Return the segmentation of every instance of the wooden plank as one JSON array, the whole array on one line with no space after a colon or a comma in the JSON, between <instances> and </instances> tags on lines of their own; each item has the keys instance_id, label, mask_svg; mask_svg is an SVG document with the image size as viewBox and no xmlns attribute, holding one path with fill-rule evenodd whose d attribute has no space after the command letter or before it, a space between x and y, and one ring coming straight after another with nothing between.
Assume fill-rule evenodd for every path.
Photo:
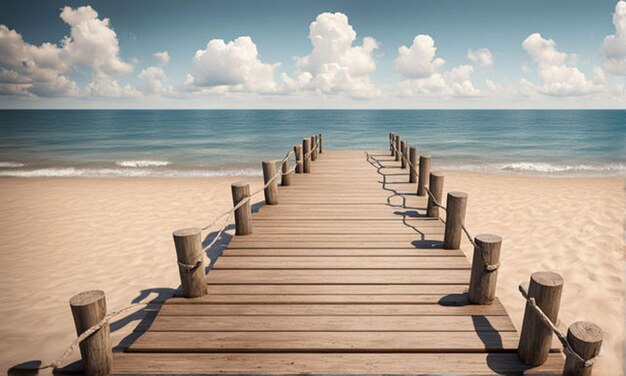
<instances>
[{"instance_id":1,"label":"wooden plank","mask_svg":"<svg viewBox=\"0 0 626 376\"><path fill-rule=\"evenodd\" d=\"M439 331L443 332L460 331L502 331L515 332L515 328L508 316L351 316L200 316L171 316L161 315L151 324L143 326L138 330L163 331L366 331L401 331L410 332Z\"/></svg>"},{"instance_id":2,"label":"wooden plank","mask_svg":"<svg viewBox=\"0 0 626 376\"><path fill-rule=\"evenodd\" d=\"M279 295L288 294L315 294L328 295L332 294L347 295L354 295L359 294L370 295L375 294L390 295L397 294L401 295L418 294L434 295L461 294L467 292L468 286L463 284L455 285L450 284L442 285L431 284L421 285L396 285L392 284L378 285L316 285L312 284L304 285L291 285L287 284L275 285L262 284L250 285L237 285L229 284L225 285L211 284L208 291L208 295L215 294L275 294Z\"/></svg>"},{"instance_id":3,"label":"wooden plank","mask_svg":"<svg viewBox=\"0 0 626 376\"><path fill-rule=\"evenodd\" d=\"M361 249L377 249L400 248L404 249L409 248L423 248L428 249L441 248L442 239L442 235L428 235L421 239L418 235L414 240L408 241L395 241L389 240L369 241L347 240L349 241L331 240L332 241L322 240L316 241L312 240L307 242L290 239L278 241L250 241L242 238L240 239L236 238L230 242L233 248L262 249L294 248L307 249L315 249L319 248L334 249L356 248Z\"/></svg>"},{"instance_id":4,"label":"wooden plank","mask_svg":"<svg viewBox=\"0 0 626 376\"><path fill-rule=\"evenodd\" d=\"M313 255L318 256L366 256L389 257L411 257L415 256L438 257L465 257L464 253L460 250L448 250L433 248L418 249L413 247L383 248L322 248L314 247L305 249L303 248L266 248L262 249L254 248L235 248L229 247L223 251L222 257L255 256L300 256L304 257Z\"/></svg>"},{"instance_id":5,"label":"wooden plank","mask_svg":"<svg viewBox=\"0 0 626 376\"><path fill-rule=\"evenodd\" d=\"M265 315L288 316L294 315L321 316L387 315L391 316L404 315L422 315L463 316L471 315L482 316L497 316L508 315L499 301L490 305L446 306L435 304L164 304L158 315L182 316L249 315Z\"/></svg>"},{"instance_id":6,"label":"wooden plank","mask_svg":"<svg viewBox=\"0 0 626 376\"><path fill-rule=\"evenodd\" d=\"M470 269L470 264L464 257L451 257L447 258L437 257L324 257L317 256L303 257L269 257L231 257L219 258L212 268L213 270L222 269Z\"/></svg>"},{"instance_id":7,"label":"wooden plank","mask_svg":"<svg viewBox=\"0 0 626 376\"><path fill-rule=\"evenodd\" d=\"M448 352L517 351L518 337L517 332L497 332L493 331L477 332L396 332L375 331L359 332L159 332L148 331L139 337L126 351L131 352L286 352L294 353L301 352L412 352Z\"/></svg>"},{"instance_id":8,"label":"wooden plank","mask_svg":"<svg viewBox=\"0 0 626 376\"><path fill-rule=\"evenodd\" d=\"M229 304L233 303L242 304L353 304L432 304L455 305L459 306L469 304L466 294L441 295L437 294L430 295L424 294L394 294L390 295L384 294L297 294L290 295L274 294L211 294L196 298L173 298L168 300L166 304Z\"/></svg>"},{"instance_id":9,"label":"wooden plank","mask_svg":"<svg viewBox=\"0 0 626 376\"><path fill-rule=\"evenodd\" d=\"M258 374L271 375L328 375L340 373L346 375L373 375L448 374L452 372L459 375L494 375L498 374L519 375L530 368L520 362L516 354L510 353L488 354L484 353L464 354L435 353L421 354L321 354L317 353L307 354L264 354L242 353L202 354L161 354L115 353L112 371L114 375L180 374L231 375ZM561 354L550 354L546 363L540 367L544 375L560 375L563 367L563 360Z\"/></svg>"},{"instance_id":10,"label":"wooden plank","mask_svg":"<svg viewBox=\"0 0 626 376\"><path fill-rule=\"evenodd\" d=\"M290 270L213 270L208 273L207 282L223 284L229 283L240 284L464 284L469 282L469 270L453 270L423 270L417 271L403 270L299 270L295 273Z\"/></svg>"}]
</instances>

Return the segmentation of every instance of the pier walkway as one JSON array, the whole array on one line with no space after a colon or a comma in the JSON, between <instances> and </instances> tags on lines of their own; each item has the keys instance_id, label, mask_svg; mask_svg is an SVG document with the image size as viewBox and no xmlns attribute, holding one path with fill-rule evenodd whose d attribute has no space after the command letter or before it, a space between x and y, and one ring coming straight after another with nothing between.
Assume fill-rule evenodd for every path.
<instances>
[{"instance_id":1,"label":"pier walkway","mask_svg":"<svg viewBox=\"0 0 626 376\"><path fill-rule=\"evenodd\" d=\"M208 292L205 296L189 299L177 297L166 300L151 323L139 326L136 338L123 344L113 355L113 374L256 374L275 375L298 374L407 374L561 374L564 361L556 346L545 364L533 369L519 361L517 353L519 336L502 304L497 299L490 305L469 305L467 295L471 265L460 249L443 249L444 223L438 218L425 217L427 196L415 196L416 185L409 183L408 172L387 152L339 151L325 150L312 165L309 174L293 174L290 186L278 187L278 205L263 205L253 215L253 234L235 236L207 274Z\"/></svg>"}]
</instances>

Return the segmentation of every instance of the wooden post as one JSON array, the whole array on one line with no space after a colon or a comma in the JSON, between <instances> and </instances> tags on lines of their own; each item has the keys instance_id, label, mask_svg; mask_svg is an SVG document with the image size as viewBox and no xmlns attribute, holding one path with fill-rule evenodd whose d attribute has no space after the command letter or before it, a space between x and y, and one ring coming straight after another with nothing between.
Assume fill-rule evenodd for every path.
<instances>
[{"instance_id":1,"label":"wooden post","mask_svg":"<svg viewBox=\"0 0 626 376\"><path fill-rule=\"evenodd\" d=\"M494 301L495 297L497 277L497 266L499 262L501 244L502 240L500 236L489 234L480 234L473 239L476 244L474 248L471 275L468 295L470 303L482 305L490 304ZM487 270L487 265L495 266L495 270Z\"/></svg>"},{"instance_id":2,"label":"wooden post","mask_svg":"<svg viewBox=\"0 0 626 376\"><path fill-rule=\"evenodd\" d=\"M399 161L400 160L401 146L401 139L399 135L396 135L395 140L395 148L396 146L395 155L395 161Z\"/></svg>"},{"instance_id":3,"label":"wooden post","mask_svg":"<svg viewBox=\"0 0 626 376\"><path fill-rule=\"evenodd\" d=\"M318 152L316 148L317 144L316 138L315 136L311 136L310 138L312 154L311 152L311 159L312 161L316 161L317 159L317 152Z\"/></svg>"},{"instance_id":4,"label":"wooden post","mask_svg":"<svg viewBox=\"0 0 626 376\"><path fill-rule=\"evenodd\" d=\"M269 182L277 173L276 161L263 161L262 165L264 184L270 184L264 189L265 203L268 205L278 205L278 188L277 178Z\"/></svg>"},{"instance_id":5,"label":"wooden post","mask_svg":"<svg viewBox=\"0 0 626 376\"><path fill-rule=\"evenodd\" d=\"M407 162L406 147L406 143L405 141L401 141L400 149L401 151L401 168L404 169L405 169L407 165L406 160Z\"/></svg>"},{"instance_id":6,"label":"wooden post","mask_svg":"<svg viewBox=\"0 0 626 376\"><path fill-rule=\"evenodd\" d=\"M111 345L109 324L107 323L102 327L89 336L79 344L83 367L84 374L91 376L93 375L100 376L110 375L112 371L112 349ZM80 293L72 297L69 302L77 334L79 336L88 329L96 325L103 320L107 313L105 293L100 290L93 290Z\"/></svg>"},{"instance_id":7,"label":"wooden post","mask_svg":"<svg viewBox=\"0 0 626 376\"><path fill-rule=\"evenodd\" d=\"M417 152L416 147L410 147L409 150L409 162L410 160L409 169L410 169L409 174L409 183L416 183L417 181L417 167L418 169L417 160Z\"/></svg>"},{"instance_id":8,"label":"wooden post","mask_svg":"<svg viewBox=\"0 0 626 376\"><path fill-rule=\"evenodd\" d=\"M538 366L544 363L547 359L552 340L552 332L550 328L542 322L537 313L528 302L526 304L518 349L518 354L521 360L526 364L532 366ZM529 298L534 298L537 305L554 324L557 320L563 284L563 279L559 274L551 272L536 272L531 275L528 291Z\"/></svg>"},{"instance_id":9,"label":"wooden post","mask_svg":"<svg viewBox=\"0 0 626 376\"><path fill-rule=\"evenodd\" d=\"M318 136L319 147L318 150L320 154L323 153L322 142L322 134L321 132Z\"/></svg>"},{"instance_id":10,"label":"wooden post","mask_svg":"<svg viewBox=\"0 0 626 376\"><path fill-rule=\"evenodd\" d=\"M589 360L597 356L600 351L603 339L603 332L601 328L595 324L590 322L579 321L569 326L567 336L568 343L572 346L573 350L585 360ZM572 355L566 354L566 359L563 374L565 376L590 376L592 373L592 366L584 368L582 363Z\"/></svg>"},{"instance_id":11,"label":"wooden post","mask_svg":"<svg viewBox=\"0 0 626 376\"><path fill-rule=\"evenodd\" d=\"M291 178L292 172L288 172L291 168L290 161L288 157L282 164L282 170L281 186L290 186L291 184Z\"/></svg>"},{"instance_id":12,"label":"wooden post","mask_svg":"<svg viewBox=\"0 0 626 376\"><path fill-rule=\"evenodd\" d=\"M427 194L425 188L426 180L430 173L430 155L422 155L419 159L419 172L418 179L417 196L423 196Z\"/></svg>"},{"instance_id":13,"label":"wooden post","mask_svg":"<svg viewBox=\"0 0 626 376\"><path fill-rule=\"evenodd\" d=\"M303 172L306 173L310 173L311 167L311 157L310 153L311 147L311 140L307 138L303 140L303 148L302 146L303 154Z\"/></svg>"},{"instance_id":14,"label":"wooden post","mask_svg":"<svg viewBox=\"0 0 626 376\"><path fill-rule=\"evenodd\" d=\"M443 203L442 202L442 197L443 191L444 177L443 173L438 171L430 172L429 181L429 185L428 187L431 193L439 204ZM429 195L428 199L427 210L427 217L439 217L439 207L435 205L433 198Z\"/></svg>"},{"instance_id":15,"label":"wooden post","mask_svg":"<svg viewBox=\"0 0 626 376\"><path fill-rule=\"evenodd\" d=\"M252 233L252 221L251 204L249 200L237 209L234 212L236 235L247 235ZM233 204L235 206L242 200L249 196L250 196L250 187L248 183L238 182L231 185Z\"/></svg>"},{"instance_id":16,"label":"wooden post","mask_svg":"<svg viewBox=\"0 0 626 376\"><path fill-rule=\"evenodd\" d=\"M395 137L396 137L394 133L390 133L390 148L391 156L395 156L395 148L394 150Z\"/></svg>"},{"instance_id":17,"label":"wooden post","mask_svg":"<svg viewBox=\"0 0 626 376\"><path fill-rule=\"evenodd\" d=\"M443 245L443 249L459 249L462 235L462 226L464 223L467 199L467 194L463 192L449 192L447 196L445 229Z\"/></svg>"},{"instance_id":18,"label":"wooden post","mask_svg":"<svg viewBox=\"0 0 626 376\"><path fill-rule=\"evenodd\" d=\"M191 298L203 296L207 293L207 284L205 278L205 263L202 255L201 230L198 228L186 228L174 231L173 237L177 255L177 259L180 263L188 265L195 265L195 267L190 269L184 266L179 264L179 271L184 298Z\"/></svg>"},{"instance_id":19,"label":"wooden post","mask_svg":"<svg viewBox=\"0 0 626 376\"><path fill-rule=\"evenodd\" d=\"M303 173L304 168L303 165L303 158L302 145L295 145L294 147L294 151L296 162L296 167L295 172L299 174L299 173Z\"/></svg>"}]
</instances>

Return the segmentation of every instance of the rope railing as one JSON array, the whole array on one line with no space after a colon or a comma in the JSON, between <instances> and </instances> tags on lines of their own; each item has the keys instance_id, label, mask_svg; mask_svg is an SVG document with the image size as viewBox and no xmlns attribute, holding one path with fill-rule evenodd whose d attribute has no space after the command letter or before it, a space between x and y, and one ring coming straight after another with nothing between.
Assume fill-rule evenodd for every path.
<instances>
[{"instance_id":1,"label":"rope railing","mask_svg":"<svg viewBox=\"0 0 626 376\"><path fill-rule=\"evenodd\" d=\"M75 351L79 344L88 338L107 324L115 317L133 308L140 306L148 306L150 303L133 303L129 305L110 313L106 314L103 319L93 326L89 328L82 333L75 339L72 342L63 353L56 361L38 366L37 369L41 370L51 368L60 368L64 361Z\"/></svg>"},{"instance_id":2,"label":"rope railing","mask_svg":"<svg viewBox=\"0 0 626 376\"><path fill-rule=\"evenodd\" d=\"M564 354L573 356L580 364L584 368L589 368L600 358L601 354L599 354L588 360L586 360L577 353L567 339L567 338L556 326L537 304L534 297L530 297L526 289L522 283L518 287L521 294L528 303L542 323L544 323L556 336L562 346Z\"/></svg>"},{"instance_id":3,"label":"rope railing","mask_svg":"<svg viewBox=\"0 0 626 376\"><path fill-rule=\"evenodd\" d=\"M253 192L241 200L229 210L219 215L210 223L202 227L200 231L205 231L219 223L222 219L226 218L212 241L201 249L194 263L188 264L177 261L179 266L186 271L192 271L199 267L207 256L205 252L212 247L213 247L230 223L234 216L235 211L250 201L253 197L261 192L265 189L280 176L283 176L294 172L298 163L302 163L302 161L297 161L290 169L284 172L280 170L267 181L263 187ZM134 303L105 315L103 319L77 336L57 360L37 367L37 369L60 368L64 361L75 351L79 344L101 329L106 325L115 317L133 308L140 306L148 306L150 303ZM294 151L289 151L279 163L281 167L292 155L295 155ZM313 151L318 149L319 145L318 143L303 157L308 158Z\"/></svg>"},{"instance_id":4,"label":"rope railing","mask_svg":"<svg viewBox=\"0 0 626 376\"><path fill-rule=\"evenodd\" d=\"M462 223L461 228L467 238L474 248L480 250L481 256L482 257L484 270L487 272L491 272L495 271L499 268L500 264L499 262L495 264L490 264L488 260L486 260L486 256L485 252L482 252L482 248L476 243L466 227L464 223ZM438 201L430 190L428 186L425 184L424 189L428 195L431 200L433 205L442 209L447 212L446 207L440 203ZM396 153L400 154L401 158L404 158L408 165L415 173L419 175L416 168L410 160L406 158L405 153L403 153L397 149L396 145L393 143L391 144ZM443 219L440 220L445 223Z\"/></svg>"}]
</instances>

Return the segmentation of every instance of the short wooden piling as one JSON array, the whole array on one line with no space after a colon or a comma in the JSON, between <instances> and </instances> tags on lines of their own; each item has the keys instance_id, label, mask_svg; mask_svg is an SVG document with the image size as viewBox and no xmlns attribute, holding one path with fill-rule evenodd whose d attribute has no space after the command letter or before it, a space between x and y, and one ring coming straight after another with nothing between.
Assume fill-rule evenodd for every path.
<instances>
[{"instance_id":1,"label":"short wooden piling","mask_svg":"<svg viewBox=\"0 0 626 376\"><path fill-rule=\"evenodd\" d=\"M463 192L449 192L447 196L445 230L443 244L443 249L459 249L462 236L462 227L464 223L467 199L467 194Z\"/></svg>"},{"instance_id":2,"label":"short wooden piling","mask_svg":"<svg viewBox=\"0 0 626 376\"><path fill-rule=\"evenodd\" d=\"M112 349L111 345L109 324L107 323L85 339L79 344L83 367L83 373L90 376L93 375L101 376L110 375L112 371ZM105 293L100 290L93 290L80 293L72 297L69 302L76 330L78 336L104 319L107 313Z\"/></svg>"},{"instance_id":3,"label":"short wooden piling","mask_svg":"<svg viewBox=\"0 0 626 376\"><path fill-rule=\"evenodd\" d=\"M404 169L407 167L407 162L406 164L407 159L406 150L406 143L405 141L401 141L400 149L401 151L401 168Z\"/></svg>"},{"instance_id":4,"label":"short wooden piling","mask_svg":"<svg viewBox=\"0 0 626 376\"><path fill-rule=\"evenodd\" d=\"M569 326L567 336L567 340L575 352L583 359L587 361L599 355L603 339L603 332L601 328L595 324L590 322L580 321ZM571 354L566 354L566 359L563 372L563 376L591 376L593 365L585 368L581 361Z\"/></svg>"},{"instance_id":5,"label":"short wooden piling","mask_svg":"<svg viewBox=\"0 0 626 376\"><path fill-rule=\"evenodd\" d=\"M262 166L264 182L268 186L264 188L265 203L268 205L278 205L278 187L277 178L271 180L277 173L276 161L263 161Z\"/></svg>"},{"instance_id":6,"label":"short wooden piling","mask_svg":"<svg viewBox=\"0 0 626 376\"><path fill-rule=\"evenodd\" d=\"M401 139L399 135L396 135L395 138L395 161L399 161L400 160L401 148Z\"/></svg>"},{"instance_id":7,"label":"short wooden piling","mask_svg":"<svg viewBox=\"0 0 626 376\"><path fill-rule=\"evenodd\" d=\"M502 238L498 236L490 234L480 234L475 237L474 241L476 245L474 249L469 289L468 294L469 302L473 304L485 305L493 303L495 297L498 268Z\"/></svg>"},{"instance_id":8,"label":"short wooden piling","mask_svg":"<svg viewBox=\"0 0 626 376\"><path fill-rule=\"evenodd\" d=\"M287 158L282 164L281 168L282 174L281 182L281 186L290 186L291 184L291 178L292 172L288 172L291 168L291 164L289 158Z\"/></svg>"},{"instance_id":9,"label":"short wooden piling","mask_svg":"<svg viewBox=\"0 0 626 376\"><path fill-rule=\"evenodd\" d=\"M425 188L426 180L429 176L430 172L430 159L431 159L430 155L422 155L419 159L419 174L418 179L417 196L423 196L427 194Z\"/></svg>"},{"instance_id":10,"label":"short wooden piling","mask_svg":"<svg viewBox=\"0 0 626 376\"><path fill-rule=\"evenodd\" d=\"M428 188L434 198L429 195L428 199L427 208L427 216L436 218L439 217L439 207L436 203L441 204L443 191L444 177L443 173L438 171L430 172L429 179L429 184Z\"/></svg>"},{"instance_id":11,"label":"short wooden piling","mask_svg":"<svg viewBox=\"0 0 626 376\"><path fill-rule=\"evenodd\" d=\"M316 136L312 136L310 137L311 145L311 151L312 149L311 155L311 159L312 161L316 161L318 156L317 144Z\"/></svg>"},{"instance_id":12,"label":"short wooden piling","mask_svg":"<svg viewBox=\"0 0 626 376\"><path fill-rule=\"evenodd\" d=\"M541 320L534 308L527 302L526 304L518 348L518 354L521 360L526 364L532 366L538 366L542 364L547 360L552 340L552 330L546 325ZM557 321L563 283L563 279L559 274L551 272L536 272L531 275L527 293L529 298L534 298L536 304L554 324Z\"/></svg>"},{"instance_id":13,"label":"short wooden piling","mask_svg":"<svg viewBox=\"0 0 626 376\"><path fill-rule=\"evenodd\" d=\"M410 171L409 172L409 183L416 183L417 181L417 167L418 169L417 162L417 152L416 147L410 147L409 150L409 162L410 160L409 167Z\"/></svg>"},{"instance_id":14,"label":"short wooden piling","mask_svg":"<svg viewBox=\"0 0 626 376\"><path fill-rule=\"evenodd\" d=\"M236 210L234 214L235 222L235 235L247 235L252 233L252 217L250 200L249 200ZM235 207L242 200L250 196L250 187L248 183L239 182L231 184L231 188L233 204Z\"/></svg>"},{"instance_id":15,"label":"short wooden piling","mask_svg":"<svg viewBox=\"0 0 626 376\"><path fill-rule=\"evenodd\" d=\"M323 153L323 149L322 144L323 146L322 138L322 134L321 132L318 136L318 141L319 145L318 149L320 154Z\"/></svg>"},{"instance_id":16,"label":"short wooden piling","mask_svg":"<svg viewBox=\"0 0 626 376\"><path fill-rule=\"evenodd\" d=\"M205 278L205 263L202 255L201 230L198 228L187 228L174 231L173 237L179 264L179 272L182 286L183 296L187 298L193 298L202 296L207 293L207 284ZM189 267L184 265L194 266Z\"/></svg>"},{"instance_id":17,"label":"short wooden piling","mask_svg":"<svg viewBox=\"0 0 626 376\"><path fill-rule=\"evenodd\" d=\"M295 172L299 174L299 173L303 173L304 168L303 165L303 158L302 145L295 145L294 147L294 151L296 162L296 167Z\"/></svg>"},{"instance_id":18,"label":"short wooden piling","mask_svg":"<svg viewBox=\"0 0 626 376\"><path fill-rule=\"evenodd\" d=\"M389 135L390 151L390 155L393 156L394 156L394 150L393 146L394 142L394 134L390 132Z\"/></svg>"},{"instance_id":19,"label":"short wooden piling","mask_svg":"<svg viewBox=\"0 0 626 376\"><path fill-rule=\"evenodd\" d=\"M303 140L302 152L303 150L303 173L310 173L311 169L311 141L308 137Z\"/></svg>"}]
</instances>

